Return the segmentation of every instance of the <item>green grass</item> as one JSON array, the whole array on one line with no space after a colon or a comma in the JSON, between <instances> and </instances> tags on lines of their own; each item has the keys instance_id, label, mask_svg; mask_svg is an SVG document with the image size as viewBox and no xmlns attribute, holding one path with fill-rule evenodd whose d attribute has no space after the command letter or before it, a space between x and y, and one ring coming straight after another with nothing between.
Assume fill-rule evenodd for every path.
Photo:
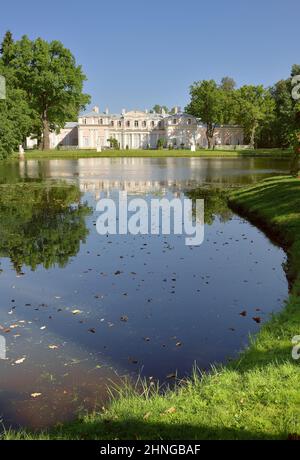
<instances>
[{"instance_id":1,"label":"green grass","mask_svg":"<svg viewBox=\"0 0 300 460\"><path fill-rule=\"evenodd\" d=\"M248 349L241 353L239 359L223 367L214 368L210 374L204 375L195 372L190 380L163 394L158 389L139 385L135 389L126 384L113 399L106 410L83 417L73 423L58 427L46 433L7 432L3 435L4 439L149 439L177 440L182 439L284 439L300 437L300 362L291 359L292 338L300 332L300 180L285 176L266 180L246 189L241 189L230 192L229 201L231 206L264 228L286 248L289 258L289 275L292 282L291 294L281 313L273 316L261 329L256 338L252 339Z\"/></svg>"},{"instance_id":2,"label":"green grass","mask_svg":"<svg viewBox=\"0 0 300 460\"><path fill-rule=\"evenodd\" d=\"M154 158L181 157L223 157L227 158L246 157L261 157L284 158L290 158L291 154L291 150L275 149L238 150L210 150L204 149L193 152L189 150L106 150L102 152L97 152L94 150L66 150L32 151L27 151L24 156L29 159L47 159L51 158L56 159L67 158L65 159L80 158L96 158L94 157L111 158L126 157L145 158L149 157ZM20 156L18 154L14 154L12 158L16 159Z\"/></svg>"}]
</instances>

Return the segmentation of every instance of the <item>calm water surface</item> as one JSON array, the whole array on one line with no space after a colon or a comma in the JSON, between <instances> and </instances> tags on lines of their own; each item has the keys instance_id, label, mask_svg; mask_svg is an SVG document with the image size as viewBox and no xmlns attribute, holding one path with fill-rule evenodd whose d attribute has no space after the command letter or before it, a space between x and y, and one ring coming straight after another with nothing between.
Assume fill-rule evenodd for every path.
<instances>
[{"instance_id":1,"label":"calm water surface","mask_svg":"<svg viewBox=\"0 0 300 460\"><path fill-rule=\"evenodd\" d=\"M183 236L129 236L99 237L95 225L98 215L94 210L99 197L115 196L119 190L126 190L129 195L149 198L155 195L182 196L198 196L197 188L210 183L212 191L217 186L253 183L261 178L288 171L286 161L257 159L98 159L31 161L2 164L0 168L0 334L6 339L6 360L0 360L0 416L6 426L42 427L73 418L75 412L100 407L107 398L107 386L112 381L119 383L122 376L136 377L139 373L148 379L170 382L174 373L180 378L189 375L195 363L202 369L209 369L211 364L233 358L247 344L249 335L256 332L271 313L279 310L288 293L288 286L282 265L285 261L285 252L272 244L261 231L228 210L219 193L211 192L205 195L206 212L205 241L200 247L186 247Z\"/></svg>"}]
</instances>

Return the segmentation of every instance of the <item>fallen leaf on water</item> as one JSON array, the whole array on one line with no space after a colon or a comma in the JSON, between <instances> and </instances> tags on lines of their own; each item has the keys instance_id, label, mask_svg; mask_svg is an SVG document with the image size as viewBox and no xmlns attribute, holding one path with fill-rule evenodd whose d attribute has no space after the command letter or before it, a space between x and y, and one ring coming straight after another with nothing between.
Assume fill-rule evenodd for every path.
<instances>
[{"instance_id":1,"label":"fallen leaf on water","mask_svg":"<svg viewBox=\"0 0 300 460\"><path fill-rule=\"evenodd\" d=\"M247 311L242 311L240 314L240 316L245 317L247 316Z\"/></svg>"},{"instance_id":2,"label":"fallen leaf on water","mask_svg":"<svg viewBox=\"0 0 300 460\"><path fill-rule=\"evenodd\" d=\"M22 357L24 358L21 358L15 361L15 364L22 364L26 359L26 357Z\"/></svg>"},{"instance_id":3,"label":"fallen leaf on water","mask_svg":"<svg viewBox=\"0 0 300 460\"><path fill-rule=\"evenodd\" d=\"M175 379L176 378L176 374L174 373L170 373L172 374L168 374L166 378L169 379Z\"/></svg>"},{"instance_id":4,"label":"fallen leaf on water","mask_svg":"<svg viewBox=\"0 0 300 460\"><path fill-rule=\"evenodd\" d=\"M119 319L123 322L128 322L128 318L129 320L128 316L123 316Z\"/></svg>"},{"instance_id":5,"label":"fallen leaf on water","mask_svg":"<svg viewBox=\"0 0 300 460\"><path fill-rule=\"evenodd\" d=\"M90 328L88 331L94 334L96 333L96 330L94 328Z\"/></svg>"},{"instance_id":6,"label":"fallen leaf on water","mask_svg":"<svg viewBox=\"0 0 300 460\"><path fill-rule=\"evenodd\" d=\"M41 330L45 330L46 328L46 326L43 326L39 329Z\"/></svg>"},{"instance_id":7,"label":"fallen leaf on water","mask_svg":"<svg viewBox=\"0 0 300 460\"><path fill-rule=\"evenodd\" d=\"M257 323L259 323L257 324L261 323L262 319L259 317L253 317L253 320Z\"/></svg>"},{"instance_id":8,"label":"fallen leaf on water","mask_svg":"<svg viewBox=\"0 0 300 460\"><path fill-rule=\"evenodd\" d=\"M177 342L176 345L176 347L181 347L182 346L182 342Z\"/></svg>"},{"instance_id":9,"label":"fallen leaf on water","mask_svg":"<svg viewBox=\"0 0 300 460\"><path fill-rule=\"evenodd\" d=\"M77 315L83 313L83 312L77 309L78 310L73 310L72 313L73 315Z\"/></svg>"},{"instance_id":10,"label":"fallen leaf on water","mask_svg":"<svg viewBox=\"0 0 300 460\"><path fill-rule=\"evenodd\" d=\"M60 347L56 345L49 345L48 348L52 350L58 349Z\"/></svg>"},{"instance_id":11,"label":"fallen leaf on water","mask_svg":"<svg viewBox=\"0 0 300 460\"><path fill-rule=\"evenodd\" d=\"M31 396L33 398L37 398L41 396L43 394L41 393L32 393Z\"/></svg>"}]
</instances>

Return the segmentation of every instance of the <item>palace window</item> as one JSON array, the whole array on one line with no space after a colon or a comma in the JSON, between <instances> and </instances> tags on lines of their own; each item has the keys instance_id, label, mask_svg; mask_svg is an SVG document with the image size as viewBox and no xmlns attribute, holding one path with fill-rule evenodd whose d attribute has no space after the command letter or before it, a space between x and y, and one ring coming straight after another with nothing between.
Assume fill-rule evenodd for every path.
<instances>
[{"instance_id":1,"label":"palace window","mask_svg":"<svg viewBox=\"0 0 300 460\"><path fill-rule=\"evenodd\" d=\"M189 117L188 121L188 125L191 125L192 123L192 121Z\"/></svg>"},{"instance_id":2,"label":"palace window","mask_svg":"<svg viewBox=\"0 0 300 460\"><path fill-rule=\"evenodd\" d=\"M153 127L155 127L155 122L153 121L151 121L151 127L155 128Z\"/></svg>"},{"instance_id":3,"label":"palace window","mask_svg":"<svg viewBox=\"0 0 300 460\"><path fill-rule=\"evenodd\" d=\"M143 127L147 127L147 122L145 121L143 121Z\"/></svg>"},{"instance_id":4,"label":"palace window","mask_svg":"<svg viewBox=\"0 0 300 460\"><path fill-rule=\"evenodd\" d=\"M173 124L176 125L177 123L177 119L175 117L173 120Z\"/></svg>"},{"instance_id":5,"label":"palace window","mask_svg":"<svg viewBox=\"0 0 300 460\"><path fill-rule=\"evenodd\" d=\"M129 119L126 123L127 127L130 127L130 122Z\"/></svg>"},{"instance_id":6,"label":"palace window","mask_svg":"<svg viewBox=\"0 0 300 460\"><path fill-rule=\"evenodd\" d=\"M135 127L139 127L139 122L137 121L135 121L134 124Z\"/></svg>"},{"instance_id":7,"label":"palace window","mask_svg":"<svg viewBox=\"0 0 300 460\"><path fill-rule=\"evenodd\" d=\"M98 119L98 124L103 125L103 119Z\"/></svg>"},{"instance_id":8,"label":"palace window","mask_svg":"<svg viewBox=\"0 0 300 460\"><path fill-rule=\"evenodd\" d=\"M120 121L118 121L118 126L121 127L122 126L122 122Z\"/></svg>"},{"instance_id":9,"label":"palace window","mask_svg":"<svg viewBox=\"0 0 300 460\"><path fill-rule=\"evenodd\" d=\"M87 122L86 118L84 119L83 120L83 124L85 124L86 126Z\"/></svg>"},{"instance_id":10,"label":"palace window","mask_svg":"<svg viewBox=\"0 0 300 460\"><path fill-rule=\"evenodd\" d=\"M114 121L111 121L111 126L114 127Z\"/></svg>"}]
</instances>

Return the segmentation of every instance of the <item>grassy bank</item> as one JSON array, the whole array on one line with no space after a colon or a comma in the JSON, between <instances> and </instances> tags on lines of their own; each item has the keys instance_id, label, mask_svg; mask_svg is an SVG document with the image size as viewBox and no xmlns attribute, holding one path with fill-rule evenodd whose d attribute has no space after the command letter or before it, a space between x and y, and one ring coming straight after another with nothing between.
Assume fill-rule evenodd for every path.
<instances>
[{"instance_id":1,"label":"grassy bank","mask_svg":"<svg viewBox=\"0 0 300 460\"><path fill-rule=\"evenodd\" d=\"M291 294L281 313L273 316L262 328L256 339L252 341L248 349L241 354L239 360L230 363L225 367L214 369L212 373L201 377L197 372L191 380L162 395L157 391L146 389L142 395L127 387L113 400L108 408L102 412L89 415L71 424L62 426L46 434L5 433L4 439L24 438L107 439L283 439L300 437L300 362L292 359L292 338L300 333L300 180L287 177L280 177L266 180L248 188L231 192L229 199L232 208L238 210L263 227L287 249L289 257L289 275L293 282Z\"/></svg>"},{"instance_id":2,"label":"grassy bank","mask_svg":"<svg viewBox=\"0 0 300 460\"><path fill-rule=\"evenodd\" d=\"M64 158L68 159L87 158L118 158L122 157L145 158L164 158L173 157L177 158L188 157L216 157L227 158L252 157L290 158L292 150L272 149L240 150L210 150L205 149L192 152L189 150L106 150L102 152L97 152L94 150L68 150L30 151L25 152L25 158L30 159L50 159L48 158L59 159ZM15 159L20 156L16 154L12 157Z\"/></svg>"}]
</instances>

